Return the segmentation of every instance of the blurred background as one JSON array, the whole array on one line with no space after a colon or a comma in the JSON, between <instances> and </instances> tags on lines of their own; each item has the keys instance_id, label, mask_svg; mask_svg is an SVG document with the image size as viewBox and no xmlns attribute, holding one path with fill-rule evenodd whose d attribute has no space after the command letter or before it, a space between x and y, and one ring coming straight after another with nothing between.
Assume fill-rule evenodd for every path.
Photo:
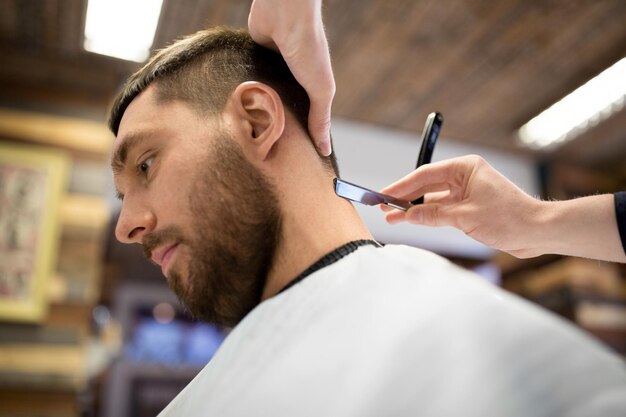
<instances>
[{"instance_id":1,"label":"blurred background","mask_svg":"<svg viewBox=\"0 0 626 417\"><path fill-rule=\"evenodd\" d=\"M0 416L155 416L210 359L228 330L190 320L169 291L159 269L144 260L140 248L118 244L112 234L119 208L108 167L108 155L113 139L104 124L109 104L126 77L141 66L149 53L178 37L215 24L246 27L250 0L108 0L0 0ZM471 153L481 155L525 191L547 200L626 190L626 63L626 2L619 0L497 0L324 0L324 14L337 85L332 127L334 143L343 179L377 190L413 170L420 147L420 134L428 113L439 110L445 119L434 161ZM565 317L619 353L626 356L626 270L623 265L556 256L519 260L491 250L452 229L386 225L378 208L357 207L378 241L402 243L432 250L497 284ZM533 119L549 107L554 119ZM573 91L593 94L561 101ZM602 73L609 81L590 81Z\"/></svg>"}]
</instances>

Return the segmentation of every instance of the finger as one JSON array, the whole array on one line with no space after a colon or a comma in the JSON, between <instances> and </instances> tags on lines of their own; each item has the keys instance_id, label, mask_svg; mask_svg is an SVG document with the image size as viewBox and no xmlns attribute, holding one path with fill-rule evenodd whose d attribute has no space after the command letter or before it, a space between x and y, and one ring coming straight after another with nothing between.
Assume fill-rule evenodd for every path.
<instances>
[{"instance_id":1,"label":"finger","mask_svg":"<svg viewBox=\"0 0 626 417\"><path fill-rule=\"evenodd\" d=\"M437 184L429 184L420 188L413 189L407 194L399 194L391 192L386 188L380 191L381 193L390 195L397 198L402 199L409 201L412 201L429 193L439 192L446 191L450 191L450 185L446 183L439 183Z\"/></svg>"},{"instance_id":2,"label":"finger","mask_svg":"<svg viewBox=\"0 0 626 417\"><path fill-rule=\"evenodd\" d=\"M406 220L406 212L400 210L394 209L393 210L389 212L385 215L385 219L388 223L393 224L401 223L401 222Z\"/></svg>"},{"instance_id":3,"label":"finger","mask_svg":"<svg viewBox=\"0 0 626 417\"><path fill-rule=\"evenodd\" d=\"M443 191L428 193L424 195L425 203L440 202L438 203L449 201L456 201L456 196L448 189ZM383 212L389 212L396 209L390 206L383 204L379 205L379 206ZM423 195L419 195L416 197L420 197Z\"/></svg>"},{"instance_id":4,"label":"finger","mask_svg":"<svg viewBox=\"0 0 626 417\"><path fill-rule=\"evenodd\" d=\"M277 52L280 52L278 47L272 38L268 36L257 30L253 26L249 26L249 32L252 38L256 43L265 47L273 50Z\"/></svg>"},{"instance_id":5,"label":"finger","mask_svg":"<svg viewBox=\"0 0 626 417\"><path fill-rule=\"evenodd\" d=\"M391 224L399 223L403 221L407 221L411 223L430 226L441 226L450 225L446 222L447 216L441 219L441 207L433 207L433 205L417 205L405 211L394 209L389 210L385 217L386 221Z\"/></svg>"},{"instance_id":6,"label":"finger","mask_svg":"<svg viewBox=\"0 0 626 417\"><path fill-rule=\"evenodd\" d=\"M453 198L453 193L450 192L450 190L445 190L447 191L444 191L429 193L424 196L426 204L427 203L442 203L451 201Z\"/></svg>"},{"instance_id":7,"label":"finger","mask_svg":"<svg viewBox=\"0 0 626 417\"><path fill-rule=\"evenodd\" d=\"M313 141L322 156L327 156L332 153L330 136L331 118L331 110L336 88L327 41L322 28L316 36L313 48L295 56L287 62L295 78L304 88L309 96L310 104L308 123L308 128Z\"/></svg>"},{"instance_id":8,"label":"finger","mask_svg":"<svg viewBox=\"0 0 626 417\"><path fill-rule=\"evenodd\" d=\"M418 190L423 193L422 189L426 187L430 184L435 184L444 183L450 186L462 186L466 178L471 174L476 163L475 156L465 156L424 165L397 181L384 188L384 193L395 195L407 195Z\"/></svg>"},{"instance_id":9,"label":"finger","mask_svg":"<svg viewBox=\"0 0 626 417\"><path fill-rule=\"evenodd\" d=\"M406 220L411 223L435 227L450 226L458 228L458 218L455 216L456 210L454 205L435 203L426 203L421 205L417 205L409 209L406 213Z\"/></svg>"},{"instance_id":10,"label":"finger","mask_svg":"<svg viewBox=\"0 0 626 417\"><path fill-rule=\"evenodd\" d=\"M455 207L456 206L436 203L427 203L414 206L405 212L400 210L394 210L387 213L385 217L386 221L391 224L395 224L406 221L412 224L429 226L434 227L451 226L459 229L459 224L456 213L464 214Z\"/></svg>"},{"instance_id":11,"label":"finger","mask_svg":"<svg viewBox=\"0 0 626 417\"><path fill-rule=\"evenodd\" d=\"M273 22L265 18L267 5L263 2L252 1L250 11L248 17L248 30L250 35L255 42L263 46L274 50L278 52L279 50L271 35Z\"/></svg>"},{"instance_id":12,"label":"finger","mask_svg":"<svg viewBox=\"0 0 626 417\"><path fill-rule=\"evenodd\" d=\"M332 152L330 136L332 95L330 98L326 98L318 101L311 99L311 103L308 121L308 127L313 141L322 156L329 156Z\"/></svg>"}]
</instances>

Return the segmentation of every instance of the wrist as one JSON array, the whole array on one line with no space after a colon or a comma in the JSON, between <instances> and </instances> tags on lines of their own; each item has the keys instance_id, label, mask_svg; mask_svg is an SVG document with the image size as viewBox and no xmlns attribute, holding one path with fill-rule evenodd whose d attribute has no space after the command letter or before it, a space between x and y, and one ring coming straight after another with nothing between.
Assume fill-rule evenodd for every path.
<instances>
[{"instance_id":1,"label":"wrist","mask_svg":"<svg viewBox=\"0 0 626 417\"><path fill-rule=\"evenodd\" d=\"M569 239L568 232L567 207L565 207L563 201L546 201L536 200L535 215L535 219L532 223L531 232L532 237L536 251L536 256L547 254L562 254L565 241Z\"/></svg>"},{"instance_id":2,"label":"wrist","mask_svg":"<svg viewBox=\"0 0 626 417\"><path fill-rule=\"evenodd\" d=\"M515 232L518 237L518 243L516 252L516 256L524 258L529 258L551 253L551 249L554 245L554 241L558 239L558 233L555 229L555 225L558 221L560 217L559 212L558 202L550 201L543 201L533 197L527 196L527 199L520 209L519 212L522 218L515 222L517 229Z\"/></svg>"}]
</instances>

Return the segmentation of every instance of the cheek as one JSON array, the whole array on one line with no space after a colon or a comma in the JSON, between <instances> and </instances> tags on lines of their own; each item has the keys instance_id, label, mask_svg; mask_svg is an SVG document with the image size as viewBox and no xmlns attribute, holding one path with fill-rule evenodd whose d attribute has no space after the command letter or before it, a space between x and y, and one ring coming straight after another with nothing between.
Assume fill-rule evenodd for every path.
<instances>
[{"instance_id":1,"label":"cheek","mask_svg":"<svg viewBox=\"0 0 626 417\"><path fill-rule=\"evenodd\" d=\"M157 203L155 208L167 216L180 216L189 213L189 203L193 181L187 172L181 171L173 171L169 173L161 173L153 182L150 187L150 193L153 199ZM177 222L174 217L171 221Z\"/></svg>"}]
</instances>

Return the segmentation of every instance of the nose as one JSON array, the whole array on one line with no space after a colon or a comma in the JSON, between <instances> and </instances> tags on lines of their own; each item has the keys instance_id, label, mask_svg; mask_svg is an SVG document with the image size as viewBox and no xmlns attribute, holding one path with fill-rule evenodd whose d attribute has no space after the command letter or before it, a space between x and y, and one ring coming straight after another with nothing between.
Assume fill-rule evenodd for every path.
<instances>
[{"instance_id":1,"label":"nose","mask_svg":"<svg viewBox=\"0 0 626 417\"><path fill-rule=\"evenodd\" d=\"M156 217L153 211L146 206L141 204L127 195L124 199L116 227L115 232L116 237L120 242L128 244L135 243L141 243L144 235L153 231L156 225Z\"/></svg>"}]
</instances>

